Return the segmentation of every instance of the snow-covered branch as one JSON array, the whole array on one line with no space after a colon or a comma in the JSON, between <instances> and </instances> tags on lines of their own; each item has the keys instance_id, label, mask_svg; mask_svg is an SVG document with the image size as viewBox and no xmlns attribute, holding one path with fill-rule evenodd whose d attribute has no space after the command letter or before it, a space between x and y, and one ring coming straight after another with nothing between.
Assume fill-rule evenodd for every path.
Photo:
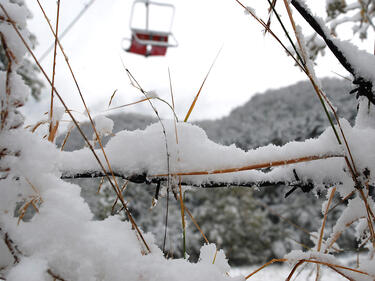
<instances>
[{"instance_id":1,"label":"snow-covered branch","mask_svg":"<svg viewBox=\"0 0 375 281\"><path fill-rule=\"evenodd\" d=\"M318 33L341 64L354 78L353 84L354 84L358 87L350 93L357 93L357 97L362 96L366 96L371 103L375 104L375 97L373 91L374 75L373 71L375 64L374 56L363 51L359 51L357 47L348 42L344 42L332 37L330 31L326 28L322 19L316 16L312 15L311 10L307 7L305 3L299 0L292 0L291 3L312 28ZM361 61L361 63L357 62Z\"/></svg>"},{"instance_id":2,"label":"snow-covered branch","mask_svg":"<svg viewBox=\"0 0 375 281\"><path fill-rule=\"evenodd\" d=\"M165 122L167 140L169 145L170 169L166 166L165 155L164 137L158 123L151 125L144 130L118 132L108 143L105 148L106 153L111 163L113 175L137 183L159 183L167 181L169 177L181 178L181 184L205 188L232 186L258 187L281 184L304 187L311 186L312 181L323 186L342 182L342 176L345 165L343 148L337 144L330 128L318 139L313 139L302 142L292 142L282 146L271 145L248 151L244 151L234 146L225 146L212 142L201 128L190 124L178 123L176 128L171 120L170 122ZM62 152L61 157L61 165L60 169L63 179L104 177L106 173L110 175L110 171L104 172L100 168L89 150L87 148L71 152ZM317 176L310 172L306 172L309 168L320 171ZM179 137L179 144L175 140L175 129ZM98 149L97 153L99 157L103 157ZM301 180L295 174L301 174ZM332 175L341 175L336 178ZM264 169L268 169L267 173Z\"/></svg>"},{"instance_id":3,"label":"snow-covered branch","mask_svg":"<svg viewBox=\"0 0 375 281\"><path fill-rule=\"evenodd\" d=\"M178 173L170 176L184 176L179 184L183 186L191 186L203 188L214 188L235 186L248 187L259 187L279 185L283 185L295 187L299 187L304 191L309 191L314 188L313 179L305 179L301 181L298 176L295 168L291 167L289 173L284 169L283 173L294 174L294 179L286 179L283 177L271 179L265 172L259 171L259 175L263 175L264 179L260 180L251 180L251 176L247 182L244 177L241 181L236 174L232 178L230 174L224 181L212 179L205 181L199 184L194 180L194 176L201 175L212 175L216 174L237 173L232 171L240 169L230 169L215 171L204 171L184 173ZM113 171L113 176L121 178L133 183L139 184L143 183L148 184L157 184L168 181L168 175L160 175L136 174L129 175L119 172ZM266 168L266 166L270 168L276 166L292 164L332 158L339 158L344 157L341 155L334 155L330 156L325 156L321 158L309 157L297 159L292 159L288 161L280 161L276 163L266 163L259 165L244 167L242 169L253 170L260 166ZM110 171L105 172L97 170L85 173L72 174L70 171L62 174L61 179L77 179L102 178L107 176L105 174L112 175ZM338 182L325 182L324 185L330 186Z\"/></svg>"}]
</instances>

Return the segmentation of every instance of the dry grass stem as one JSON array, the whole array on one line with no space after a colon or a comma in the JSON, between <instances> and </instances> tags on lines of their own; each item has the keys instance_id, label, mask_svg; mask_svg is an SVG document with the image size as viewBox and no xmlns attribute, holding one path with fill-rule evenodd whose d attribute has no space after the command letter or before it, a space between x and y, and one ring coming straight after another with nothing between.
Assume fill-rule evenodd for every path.
<instances>
[{"instance_id":1,"label":"dry grass stem","mask_svg":"<svg viewBox=\"0 0 375 281\"><path fill-rule=\"evenodd\" d=\"M324 102L324 99L330 107L333 113L338 125L346 147L350 157L352 163L350 163L348 158L345 156L346 163L352 175L354 182L358 185L358 181L357 177L358 175L352 155L351 150L348 143L342 128L338 117L336 111L321 89L319 88L314 76L308 66L309 65L305 65L305 72L309 79L323 107L327 117L336 136L338 142L341 146L341 140L337 132L333 123ZM304 61L307 61L308 59L304 45L302 44L299 32L297 30L293 16L291 11L289 2L287 0L283 0L291 23L301 51Z\"/></svg>"},{"instance_id":2,"label":"dry grass stem","mask_svg":"<svg viewBox=\"0 0 375 281\"><path fill-rule=\"evenodd\" d=\"M29 125L25 126L25 129L31 129L29 130L33 133L42 125L46 123L46 121L41 121L37 122L34 126Z\"/></svg>"},{"instance_id":3,"label":"dry grass stem","mask_svg":"<svg viewBox=\"0 0 375 281\"><path fill-rule=\"evenodd\" d=\"M173 112L175 112L175 108L174 95L172 86L172 82L171 77L170 70L168 67L168 72L169 82L171 98L172 104L172 108ZM180 143L179 142L178 140L177 125L178 120L175 113L174 116L174 125L176 140L176 144Z\"/></svg>"},{"instance_id":4,"label":"dry grass stem","mask_svg":"<svg viewBox=\"0 0 375 281\"><path fill-rule=\"evenodd\" d=\"M111 96L110 99L108 106L108 108L109 108L116 93L117 93L118 89L116 89Z\"/></svg>"},{"instance_id":5,"label":"dry grass stem","mask_svg":"<svg viewBox=\"0 0 375 281\"><path fill-rule=\"evenodd\" d=\"M329 208L336 190L336 187L335 187L331 189L329 197L324 214L324 218L322 224L319 238L317 247L317 251L320 252L323 239L324 231L327 218Z\"/></svg>"},{"instance_id":6,"label":"dry grass stem","mask_svg":"<svg viewBox=\"0 0 375 281\"><path fill-rule=\"evenodd\" d=\"M269 34L271 34L274 39L281 45L284 50L294 61L300 68L302 71L306 73L306 72L305 68L301 64L293 55L290 50L286 47L278 37L267 25L263 20L259 18L247 7L240 1L238 0L233 0L235 1L244 9L260 24L267 30Z\"/></svg>"},{"instance_id":7,"label":"dry grass stem","mask_svg":"<svg viewBox=\"0 0 375 281\"><path fill-rule=\"evenodd\" d=\"M209 241L206 236L201 229L199 225L191 213L185 205L184 206L186 213L188 213L189 216L196 227L201 234L206 243L209 244Z\"/></svg>"},{"instance_id":8,"label":"dry grass stem","mask_svg":"<svg viewBox=\"0 0 375 281\"><path fill-rule=\"evenodd\" d=\"M329 263L317 260L305 259L301 260L301 261L309 263L313 263L323 265L330 267L334 267L333 268L346 270L361 274L365 275L370 276L370 274L364 271L359 270L357 269L351 268L344 266L336 264Z\"/></svg>"},{"instance_id":9,"label":"dry grass stem","mask_svg":"<svg viewBox=\"0 0 375 281\"><path fill-rule=\"evenodd\" d=\"M126 180L121 189L121 194L124 192L128 185L129 181L127 180ZM118 202L118 198L117 196L112 206L112 213L114 213L114 209L116 205Z\"/></svg>"},{"instance_id":10,"label":"dry grass stem","mask_svg":"<svg viewBox=\"0 0 375 281\"><path fill-rule=\"evenodd\" d=\"M184 122L187 122L189 118L191 113L194 108L200 94L207 79L218 57L222 49L221 47L217 54L206 75L195 97L184 119Z\"/></svg>"},{"instance_id":11,"label":"dry grass stem","mask_svg":"<svg viewBox=\"0 0 375 281\"><path fill-rule=\"evenodd\" d=\"M329 249L333 247L334 243L336 243L336 242L339 238L343 232L344 231L336 231L338 232L334 233L329 244L327 246L325 250L325 253L328 253ZM353 224L355 222L362 218L366 218L364 217L358 217L360 218L355 218L355 219L345 224L345 228L347 228Z\"/></svg>"},{"instance_id":12,"label":"dry grass stem","mask_svg":"<svg viewBox=\"0 0 375 281\"><path fill-rule=\"evenodd\" d=\"M255 274L263 269L268 266L274 263L279 262L286 262L289 260L285 259L273 259L271 260L260 267L245 277L246 280L253 276Z\"/></svg>"},{"instance_id":13,"label":"dry grass stem","mask_svg":"<svg viewBox=\"0 0 375 281\"><path fill-rule=\"evenodd\" d=\"M181 178L180 176L179 178L179 197L181 212L181 217L183 233L183 247L184 257L186 260L186 243L185 236L186 232L185 217L185 209L182 195Z\"/></svg>"},{"instance_id":14,"label":"dry grass stem","mask_svg":"<svg viewBox=\"0 0 375 281\"><path fill-rule=\"evenodd\" d=\"M342 276L347 279L351 281L356 281L339 270L334 267L331 266L327 266L330 268L334 271Z\"/></svg>"},{"instance_id":15,"label":"dry grass stem","mask_svg":"<svg viewBox=\"0 0 375 281\"><path fill-rule=\"evenodd\" d=\"M286 236L286 237L297 244L303 248L307 250L311 250L311 247L307 246L307 245L300 242L287 235Z\"/></svg>"},{"instance_id":16,"label":"dry grass stem","mask_svg":"<svg viewBox=\"0 0 375 281\"><path fill-rule=\"evenodd\" d=\"M97 194L99 194L101 190L101 188L104 182L105 177L101 177L101 179L97 190Z\"/></svg>"},{"instance_id":17,"label":"dry grass stem","mask_svg":"<svg viewBox=\"0 0 375 281\"><path fill-rule=\"evenodd\" d=\"M221 169L210 171L202 171L184 172L180 172L168 174L164 174L150 175L150 177L165 177L169 175L174 176L183 176L204 175L221 174L252 170L259 169L274 167L305 162L308 162L316 160L327 159L332 158L343 157L343 155L334 155L314 156L310 156L292 159L263 163L255 164L247 166L236 168Z\"/></svg>"},{"instance_id":18,"label":"dry grass stem","mask_svg":"<svg viewBox=\"0 0 375 281\"><path fill-rule=\"evenodd\" d=\"M105 109L106 112L109 111L118 109L126 107L140 103L147 101L150 99L153 99L148 97L128 104L125 104L123 105L110 108L109 107L106 111Z\"/></svg>"},{"instance_id":19,"label":"dry grass stem","mask_svg":"<svg viewBox=\"0 0 375 281\"><path fill-rule=\"evenodd\" d=\"M343 131L340 120L335 109L332 104L327 97L324 92L320 89L319 88L320 97L321 95L330 108L334 116L338 126L339 126L340 132L342 136L346 147L350 158L353 171L356 176L358 176L359 175L352 155L351 150L348 143L347 139Z\"/></svg>"},{"instance_id":20,"label":"dry grass stem","mask_svg":"<svg viewBox=\"0 0 375 281\"><path fill-rule=\"evenodd\" d=\"M341 199L340 200L339 202L335 204L332 208L328 210L328 213L335 209L338 206L343 203L355 194L357 190L356 189L354 190L348 194L345 198Z\"/></svg>"},{"instance_id":21,"label":"dry grass stem","mask_svg":"<svg viewBox=\"0 0 375 281\"><path fill-rule=\"evenodd\" d=\"M286 281L290 281L290 280L292 277L294 273L300 265L301 265L305 262L302 260L301 260L297 262L295 266L294 266L292 270L286 279Z\"/></svg>"},{"instance_id":22,"label":"dry grass stem","mask_svg":"<svg viewBox=\"0 0 375 281\"><path fill-rule=\"evenodd\" d=\"M53 118L53 114L54 94L54 90L56 69L57 46L58 36L59 19L60 15L60 0L58 0L57 3L57 11L56 22L56 26L55 31L56 29L56 34L54 44L53 68L52 73L52 83L51 90L50 107L49 117L50 119L49 132L48 141L53 142L55 138L57 132L58 126L58 122L54 125Z\"/></svg>"},{"instance_id":23,"label":"dry grass stem","mask_svg":"<svg viewBox=\"0 0 375 281\"><path fill-rule=\"evenodd\" d=\"M37 204L39 204L39 205L43 203L43 200L38 189L26 178L25 179L29 185L33 190L36 194L37 195L34 195L30 196L30 200L28 201L20 208L19 212L19 216L17 224L19 224L21 220L23 220L24 217L29 207L32 206L37 213L39 213L39 208L38 210Z\"/></svg>"},{"instance_id":24,"label":"dry grass stem","mask_svg":"<svg viewBox=\"0 0 375 281\"><path fill-rule=\"evenodd\" d=\"M359 189L359 194L360 192L361 197L364 202L366 209L367 215L368 229L369 227L370 237L371 237L370 240L372 243L374 249L375 247L375 234L371 217L371 215L370 213L372 212L369 205L366 197L362 189ZM373 218L373 215L372 216Z\"/></svg>"},{"instance_id":25,"label":"dry grass stem","mask_svg":"<svg viewBox=\"0 0 375 281\"><path fill-rule=\"evenodd\" d=\"M268 26L266 27L269 28L264 30L264 35L266 35L268 29L269 29L270 29L271 23L272 14L277 0L272 0L272 4L271 2L269 9L268 10L268 18L266 26Z\"/></svg>"},{"instance_id":26,"label":"dry grass stem","mask_svg":"<svg viewBox=\"0 0 375 281\"><path fill-rule=\"evenodd\" d=\"M334 189L331 189L329 197L326 208L324 214L324 216L320 232L317 248L317 251L320 252L323 239L324 231L328 213L329 208L336 190L336 187L332 188ZM318 281L319 280L320 272L320 265L317 265L317 270L316 279L314 280Z\"/></svg>"},{"instance_id":27,"label":"dry grass stem","mask_svg":"<svg viewBox=\"0 0 375 281\"><path fill-rule=\"evenodd\" d=\"M74 127L75 126L70 126L61 146L61 149L59 150L63 151L64 148L70 135L72 130Z\"/></svg>"}]
</instances>

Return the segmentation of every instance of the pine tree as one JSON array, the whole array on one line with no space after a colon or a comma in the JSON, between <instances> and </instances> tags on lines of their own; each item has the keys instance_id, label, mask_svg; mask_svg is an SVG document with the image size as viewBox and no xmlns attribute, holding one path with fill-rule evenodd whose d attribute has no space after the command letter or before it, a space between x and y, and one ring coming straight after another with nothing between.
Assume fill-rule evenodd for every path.
<instances>
[{"instance_id":1,"label":"pine tree","mask_svg":"<svg viewBox=\"0 0 375 281\"><path fill-rule=\"evenodd\" d=\"M23 61L21 66L17 69L17 73L21 76L25 83L31 90L31 95L37 100L39 100L42 88L43 88L43 83L38 76L39 72L40 72L36 65L28 59L26 57ZM8 64L8 60L2 42L0 42L0 70L5 71ZM36 47L37 41L36 36L29 32L27 38L29 41L32 48ZM17 4L21 6L27 7L24 0L12 0L9 2ZM32 17L31 11L28 11L28 18Z\"/></svg>"}]
</instances>

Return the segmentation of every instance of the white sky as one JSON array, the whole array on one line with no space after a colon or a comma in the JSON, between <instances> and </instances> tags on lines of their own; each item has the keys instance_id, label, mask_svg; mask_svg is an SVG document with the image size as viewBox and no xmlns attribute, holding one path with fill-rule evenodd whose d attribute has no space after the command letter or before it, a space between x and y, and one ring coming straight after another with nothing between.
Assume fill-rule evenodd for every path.
<instances>
[{"instance_id":1,"label":"white sky","mask_svg":"<svg viewBox=\"0 0 375 281\"><path fill-rule=\"evenodd\" d=\"M114 90L118 90L113 102L113 107L138 100L143 97L140 92L131 87L122 65L121 58L146 91L154 91L162 98L170 100L168 73L168 66L171 72L177 115L183 119L209 68L220 48L224 47L207 81L195 108L191 116L191 120L218 118L228 114L234 108L245 103L253 94L292 84L305 78L291 60L269 35L264 37L260 25L243 12L242 8L233 0L175 0L176 13L173 28L173 32L179 43L179 48L169 48L166 57L153 57L146 58L122 51L120 45L123 37L130 37L129 20L132 0L96 0L86 13L62 41L65 50L91 111L97 114L106 109L110 98ZM57 88L70 108L82 112L83 108L79 99L78 94L61 54L57 61L56 82ZM35 0L25 0L35 17L29 22L29 29L38 37L39 45L35 51L36 55L40 56L54 40ZM64 29L79 12L89 0L61 0L59 31ZM336 76L332 71L345 75L347 74L330 55L318 60L318 66L316 70L318 76ZM43 114L48 108L50 90L46 87L43 100L37 104L30 102L27 111L34 116ZM40 0L54 25L56 15L56 1ZM148 102L123 109L127 112L138 112L153 115ZM265 15L266 0L249 0L244 3L256 8L259 15ZM159 102L155 102L163 118L170 118L170 110ZM323 16L325 0L314 0L314 9ZM52 52L42 63L49 74L51 74ZM372 52L373 37L362 46ZM278 24L274 18L273 27L279 32ZM281 0L277 8L284 13ZM277 34L287 43L281 31ZM284 16L285 23L288 18Z\"/></svg>"}]
</instances>

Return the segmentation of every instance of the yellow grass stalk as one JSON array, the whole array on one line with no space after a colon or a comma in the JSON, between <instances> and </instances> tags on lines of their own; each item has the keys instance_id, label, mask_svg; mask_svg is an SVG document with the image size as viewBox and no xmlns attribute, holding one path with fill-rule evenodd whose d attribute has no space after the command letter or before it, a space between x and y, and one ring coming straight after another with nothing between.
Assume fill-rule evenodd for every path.
<instances>
[{"instance_id":1,"label":"yellow grass stalk","mask_svg":"<svg viewBox=\"0 0 375 281\"><path fill-rule=\"evenodd\" d=\"M205 83L216 61L222 49L221 47L217 54L206 75L195 97L184 119L184 122L187 122L194 107L202 90Z\"/></svg>"},{"instance_id":2,"label":"yellow grass stalk","mask_svg":"<svg viewBox=\"0 0 375 281\"><path fill-rule=\"evenodd\" d=\"M101 190L101 188L104 182L104 178L106 177L103 176L100 181L97 191L97 194L99 194Z\"/></svg>"},{"instance_id":3,"label":"yellow grass stalk","mask_svg":"<svg viewBox=\"0 0 375 281\"><path fill-rule=\"evenodd\" d=\"M63 150L70 135L72 130L74 127L75 126L71 126L68 131L64 139L60 150L63 151Z\"/></svg>"},{"instance_id":4,"label":"yellow grass stalk","mask_svg":"<svg viewBox=\"0 0 375 281\"><path fill-rule=\"evenodd\" d=\"M365 275L370 276L370 274L366 272L356 269L355 269L340 265L329 263L317 260L307 259L303 259L299 261L296 264L289 275L286 280L289 281L293 275L296 269L302 264L306 262L308 263L312 263L317 264L324 265L333 269L333 268L337 269L335 271L338 269L342 269ZM346 277L348 280L352 280L351 278L344 275L342 276Z\"/></svg>"},{"instance_id":5,"label":"yellow grass stalk","mask_svg":"<svg viewBox=\"0 0 375 281\"><path fill-rule=\"evenodd\" d=\"M179 176L179 195L181 211L181 216L183 232L183 247L184 259L186 259L186 230L185 219L185 215L184 211L185 209L182 197L181 176L180 178Z\"/></svg>"},{"instance_id":6,"label":"yellow grass stalk","mask_svg":"<svg viewBox=\"0 0 375 281\"><path fill-rule=\"evenodd\" d=\"M274 263L279 262L286 262L289 260L285 259L273 259L271 260L260 267L245 277L246 281L248 279L258 272L262 270L266 267Z\"/></svg>"},{"instance_id":7,"label":"yellow grass stalk","mask_svg":"<svg viewBox=\"0 0 375 281\"><path fill-rule=\"evenodd\" d=\"M56 27L56 35L54 45L53 67L52 74L51 98L50 101L50 113L49 115L50 119L49 132L48 141L53 142L55 138L58 127L58 124L54 124L53 119L53 113L54 93L55 78L56 62L57 49L58 33L59 22L60 10L60 0L58 0L57 2L57 6Z\"/></svg>"},{"instance_id":8,"label":"yellow grass stalk","mask_svg":"<svg viewBox=\"0 0 375 281\"><path fill-rule=\"evenodd\" d=\"M184 206L186 213L188 213L189 216L196 227L201 234L206 243L209 244L209 241L206 236L203 232L195 219L191 213L185 205Z\"/></svg>"},{"instance_id":9,"label":"yellow grass stalk","mask_svg":"<svg viewBox=\"0 0 375 281\"><path fill-rule=\"evenodd\" d=\"M54 142L55 137L56 137L59 125L59 121L55 122L57 123L51 124L54 122L51 122L50 125L50 129L48 137L48 141L53 142ZM51 125L52 124L52 127Z\"/></svg>"},{"instance_id":10,"label":"yellow grass stalk","mask_svg":"<svg viewBox=\"0 0 375 281\"><path fill-rule=\"evenodd\" d=\"M343 157L343 155L335 154L334 155L314 156L309 156L291 159L264 163L254 164L246 166L235 168L221 169L210 171L203 171L183 172L171 173L170 176L183 176L204 175L221 174L237 172L266 168L299 163L331 158ZM152 177L165 177L169 174L158 174L156 175L149 175Z\"/></svg>"},{"instance_id":11,"label":"yellow grass stalk","mask_svg":"<svg viewBox=\"0 0 375 281\"><path fill-rule=\"evenodd\" d=\"M118 89L116 89L111 96L110 99L108 106L108 108L109 108L116 93L117 93Z\"/></svg>"},{"instance_id":12,"label":"yellow grass stalk","mask_svg":"<svg viewBox=\"0 0 375 281\"><path fill-rule=\"evenodd\" d=\"M336 190L336 187L335 187L332 189L331 190L329 198L325 211L321 229L318 243L317 247L317 251L320 252L322 243L325 226L327 218L329 208L333 198L334 194Z\"/></svg>"},{"instance_id":13,"label":"yellow grass stalk","mask_svg":"<svg viewBox=\"0 0 375 281\"><path fill-rule=\"evenodd\" d=\"M324 214L324 218L322 224L319 237L317 248L317 251L320 252L323 239L324 231L328 213L329 208L333 198L334 194L336 190L336 187L332 188L334 189L331 189L329 198L327 204ZM318 281L319 280L320 270L320 266L318 263L317 268L317 272L316 279L314 280Z\"/></svg>"}]
</instances>

